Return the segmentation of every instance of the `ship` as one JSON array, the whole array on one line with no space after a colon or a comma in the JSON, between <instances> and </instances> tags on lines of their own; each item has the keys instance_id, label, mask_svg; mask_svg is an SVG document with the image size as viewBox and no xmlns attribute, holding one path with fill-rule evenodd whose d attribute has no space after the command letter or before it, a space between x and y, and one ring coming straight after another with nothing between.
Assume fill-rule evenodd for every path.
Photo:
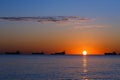
<instances>
[{"instance_id":1,"label":"ship","mask_svg":"<svg viewBox=\"0 0 120 80\"><path fill-rule=\"evenodd\" d=\"M50 54L52 55L65 55L66 54L64 50L63 52L58 52Z\"/></svg>"},{"instance_id":2,"label":"ship","mask_svg":"<svg viewBox=\"0 0 120 80\"><path fill-rule=\"evenodd\" d=\"M42 52L36 52L31 54L35 55L44 55L46 53Z\"/></svg>"},{"instance_id":3,"label":"ship","mask_svg":"<svg viewBox=\"0 0 120 80\"><path fill-rule=\"evenodd\" d=\"M17 52L5 52L5 54L12 54L10 55L14 54L17 55L15 54L20 54L20 51L15 51Z\"/></svg>"},{"instance_id":4,"label":"ship","mask_svg":"<svg viewBox=\"0 0 120 80\"><path fill-rule=\"evenodd\" d=\"M104 53L104 55L117 55L117 53L115 52L111 52L113 53Z\"/></svg>"}]
</instances>

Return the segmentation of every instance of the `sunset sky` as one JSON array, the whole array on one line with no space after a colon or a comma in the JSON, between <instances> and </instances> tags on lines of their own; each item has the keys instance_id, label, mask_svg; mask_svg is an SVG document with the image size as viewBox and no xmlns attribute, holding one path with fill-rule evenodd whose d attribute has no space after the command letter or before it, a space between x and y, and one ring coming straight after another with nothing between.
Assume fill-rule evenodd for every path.
<instances>
[{"instance_id":1,"label":"sunset sky","mask_svg":"<svg viewBox=\"0 0 120 80\"><path fill-rule=\"evenodd\" d=\"M119 53L120 53L120 0L0 0L0 52L2 53L8 51L14 51L19 50L24 53L38 52L43 51L46 53L51 53L55 52L66 51L67 54L81 54L83 50L85 50L90 54L102 54L105 52L111 52L115 51Z\"/></svg>"}]
</instances>

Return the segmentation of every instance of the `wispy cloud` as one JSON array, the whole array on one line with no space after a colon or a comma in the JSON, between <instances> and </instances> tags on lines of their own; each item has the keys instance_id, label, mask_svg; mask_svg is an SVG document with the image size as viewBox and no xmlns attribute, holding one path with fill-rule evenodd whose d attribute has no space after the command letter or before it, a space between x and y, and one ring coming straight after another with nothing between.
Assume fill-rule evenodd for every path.
<instances>
[{"instance_id":1,"label":"wispy cloud","mask_svg":"<svg viewBox=\"0 0 120 80\"><path fill-rule=\"evenodd\" d=\"M44 16L42 17L0 17L1 20L16 21L33 21L43 23L48 22L61 23L73 22L74 23L81 23L86 22L92 20L88 18L84 18L77 16Z\"/></svg>"},{"instance_id":2,"label":"wispy cloud","mask_svg":"<svg viewBox=\"0 0 120 80\"><path fill-rule=\"evenodd\" d=\"M94 29L98 28L96 29L100 28L98 29L106 27L106 25L100 24L99 25L94 22L96 20L92 18L85 18L78 16L43 16L41 17L0 17L0 20L9 21L30 21L42 23L48 23L48 22L52 23L50 22L55 23L61 26L70 26L74 28L75 29Z\"/></svg>"},{"instance_id":3,"label":"wispy cloud","mask_svg":"<svg viewBox=\"0 0 120 80\"><path fill-rule=\"evenodd\" d=\"M108 27L108 25L100 24L88 24L90 25L86 24L84 25L78 25L73 27L76 29L99 29L103 28Z\"/></svg>"}]
</instances>

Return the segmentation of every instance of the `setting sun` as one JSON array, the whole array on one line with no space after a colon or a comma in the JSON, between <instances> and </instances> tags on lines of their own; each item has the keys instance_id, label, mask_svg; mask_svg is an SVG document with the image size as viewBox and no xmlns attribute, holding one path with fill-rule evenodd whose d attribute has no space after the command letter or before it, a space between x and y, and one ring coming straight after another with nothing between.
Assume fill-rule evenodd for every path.
<instances>
[{"instance_id":1,"label":"setting sun","mask_svg":"<svg viewBox=\"0 0 120 80\"><path fill-rule=\"evenodd\" d=\"M83 55L87 55L87 51L85 49L82 53Z\"/></svg>"}]
</instances>

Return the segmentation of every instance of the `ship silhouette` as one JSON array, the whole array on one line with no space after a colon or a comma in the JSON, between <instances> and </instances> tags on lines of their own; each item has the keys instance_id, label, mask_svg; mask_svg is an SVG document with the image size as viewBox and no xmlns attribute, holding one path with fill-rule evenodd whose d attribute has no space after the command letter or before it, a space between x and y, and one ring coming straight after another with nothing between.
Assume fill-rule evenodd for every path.
<instances>
[{"instance_id":1,"label":"ship silhouette","mask_svg":"<svg viewBox=\"0 0 120 80\"><path fill-rule=\"evenodd\" d=\"M36 52L31 54L35 55L44 55L46 53L42 52Z\"/></svg>"},{"instance_id":2,"label":"ship silhouette","mask_svg":"<svg viewBox=\"0 0 120 80\"><path fill-rule=\"evenodd\" d=\"M16 54L14 55L19 54L20 54L20 51L15 51L17 52L5 52L5 54Z\"/></svg>"},{"instance_id":3,"label":"ship silhouette","mask_svg":"<svg viewBox=\"0 0 120 80\"><path fill-rule=\"evenodd\" d=\"M117 53L115 52L111 52L113 53L104 53L104 55L117 55Z\"/></svg>"},{"instance_id":4,"label":"ship silhouette","mask_svg":"<svg viewBox=\"0 0 120 80\"><path fill-rule=\"evenodd\" d=\"M57 52L50 54L53 55L65 55L66 54L64 50L63 52Z\"/></svg>"}]
</instances>

